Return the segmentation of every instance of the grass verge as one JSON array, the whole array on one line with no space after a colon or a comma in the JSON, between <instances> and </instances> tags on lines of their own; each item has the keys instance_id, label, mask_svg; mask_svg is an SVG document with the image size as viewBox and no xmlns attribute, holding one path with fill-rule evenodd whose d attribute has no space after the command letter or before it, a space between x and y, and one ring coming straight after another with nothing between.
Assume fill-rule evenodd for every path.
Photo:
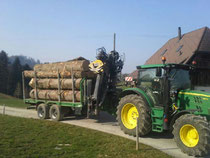
<instances>
[{"instance_id":1,"label":"grass verge","mask_svg":"<svg viewBox=\"0 0 210 158\"><path fill-rule=\"evenodd\" d=\"M20 99L10 96L0 93L0 105L6 104L4 105L11 107L26 108L28 105L24 103L22 99Z\"/></svg>"},{"instance_id":2,"label":"grass verge","mask_svg":"<svg viewBox=\"0 0 210 158\"><path fill-rule=\"evenodd\" d=\"M4 115L0 115L0 157L37 157L42 158L49 157L70 158L68 157L77 158L75 157L84 158L100 158L104 157L109 158L126 158L130 157L135 158L139 157L144 158L154 158L152 157L166 158L170 157L170 156L160 151L146 145L140 144L140 150L138 151L135 150L135 142L124 138L100 132L71 125L68 125L61 123L39 120L21 118L8 116Z\"/></svg>"}]
</instances>

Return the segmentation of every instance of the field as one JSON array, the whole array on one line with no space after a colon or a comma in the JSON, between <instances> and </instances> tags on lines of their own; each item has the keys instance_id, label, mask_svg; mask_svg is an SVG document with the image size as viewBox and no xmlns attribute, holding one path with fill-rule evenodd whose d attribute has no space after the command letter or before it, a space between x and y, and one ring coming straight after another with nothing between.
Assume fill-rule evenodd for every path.
<instances>
[{"instance_id":1,"label":"field","mask_svg":"<svg viewBox=\"0 0 210 158\"><path fill-rule=\"evenodd\" d=\"M68 157L91 158L114 157L125 158L129 157L136 158L134 157L149 158L158 157L162 158L171 157L166 154L151 147L141 144L140 145L140 150L138 151L135 150L135 142L124 138L96 131L74 126L55 122L39 120L29 119L7 116L0 115L0 157L37 157L41 158L50 157Z\"/></svg>"},{"instance_id":2,"label":"field","mask_svg":"<svg viewBox=\"0 0 210 158\"><path fill-rule=\"evenodd\" d=\"M25 108L29 105L25 104L24 105L23 99L18 99L14 97L10 96L0 93L0 105L6 104L4 105L11 107Z\"/></svg>"}]
</instances>

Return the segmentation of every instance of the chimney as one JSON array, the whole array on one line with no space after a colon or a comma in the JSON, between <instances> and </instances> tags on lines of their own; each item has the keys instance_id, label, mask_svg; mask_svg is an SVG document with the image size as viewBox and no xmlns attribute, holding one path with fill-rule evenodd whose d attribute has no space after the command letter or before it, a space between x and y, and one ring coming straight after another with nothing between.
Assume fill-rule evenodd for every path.
<instances>
[{"instance_id":1,"label":"chimney","mask_svg":"<svg viewBox=\"0 0 210 158\"><path fill-rule=\"evenodd\" d=\"M182 37L181 32L181 27L178 27L178 38L180 41Z\"/></svg>"}]
</instances>

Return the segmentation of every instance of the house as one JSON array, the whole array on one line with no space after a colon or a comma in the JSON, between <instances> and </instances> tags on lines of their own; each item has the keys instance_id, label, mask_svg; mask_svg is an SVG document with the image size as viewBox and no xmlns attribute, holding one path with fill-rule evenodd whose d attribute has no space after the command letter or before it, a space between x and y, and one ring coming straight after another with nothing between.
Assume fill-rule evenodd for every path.
<instances>
[{"instance_id":1,"label":"house","mask_svg":"<svg viewBox=\"0 0 210 158\"><path fill-rule=\"evenodd\" d=\"M178 31L178 36L173 38L169 40L156 52L147 60L145 64L162 64L162 61L161 57L166 57L166 63L174 63L187 64L191 64L194 60L198 66L206 67L210 67L210 30L208 27L204 27L184 34L181 33L181 29L179 26ZM134 80L137 79L138 71L136 70L129 75L129 76L133 77Z\"/></svg>"},{"instance_id":2,"label":"house","mask_svg":"<svg viewBox=\"0 0 210 158\"><path fill-rule=\"evenodd\" d=\"M206 67L210 67L210 30L208 27L204 27L185 34L181 34L181 29L179 26L178 32L178 36L171 39L167 42L156 52L147 60L145 64L160 64L162 63L161 58L162 56L166 57L166 63L175 63L190 64L193 62L191 61L196 61L197 65L200 66Z\"/></svg>"}]
</instances>

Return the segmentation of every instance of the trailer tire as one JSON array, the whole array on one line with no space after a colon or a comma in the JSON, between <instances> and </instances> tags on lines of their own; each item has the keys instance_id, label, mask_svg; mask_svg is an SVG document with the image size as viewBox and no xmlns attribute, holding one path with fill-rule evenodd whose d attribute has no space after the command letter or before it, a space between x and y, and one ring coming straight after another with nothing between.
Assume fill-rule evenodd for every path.
<instances>
[{"instance_id":1,"label":"trailer tire","mask_svg":"<svg viewBox=\"0 0 210 158\"><path fill-rule=\"evenodd\" d=\"M174 131L173 129L174 140L179 148L185 153L186 153L191 156L205 156L209 154L210 152L210 129L209 124L204 117L198 116L191 114L187 114L180 116L175 122L174 126L173 124Z\"/></svg>"},{"instance_id":2,"label":"trailer tire","mask_svg":"<svg viewBox=\"0 0 210 158\"><path fill-rule=\"evenodd\" d=\"M42 103L38 105L37 110L37 114L40 119L49 119L49 106L43 103Z\"/></svg>"},{"instance_id":3,"label":"trailer tire","mask_svg":"<svg viewBox=\"0 0 210 158\"><path fill-rule=\"evenodd\" d=\"M55 104L53 104L50 108L50 118L54 121L61 121L63 119L64 115L63 110L62 112L62 107Z\"/></svg>"},{"instance_id":4,"label":"trailer tire","mask_svg":"<svg viewBox=\"0 0 210 158\"><path fill-rule=\"evenodd\" d=\"M152 123L150 115L149 108L147 104L141 96L133 94L129 95L127 95L122 98L121 99L117 108L117 119L120 127L124 132L125 133L134 136L136 136L136 127L137 123L135 120L135 118L139 116L139 130L138 128L139 134L140 136L144 136L148 134L151 131Z\"/></svg>"}]
</instances>

